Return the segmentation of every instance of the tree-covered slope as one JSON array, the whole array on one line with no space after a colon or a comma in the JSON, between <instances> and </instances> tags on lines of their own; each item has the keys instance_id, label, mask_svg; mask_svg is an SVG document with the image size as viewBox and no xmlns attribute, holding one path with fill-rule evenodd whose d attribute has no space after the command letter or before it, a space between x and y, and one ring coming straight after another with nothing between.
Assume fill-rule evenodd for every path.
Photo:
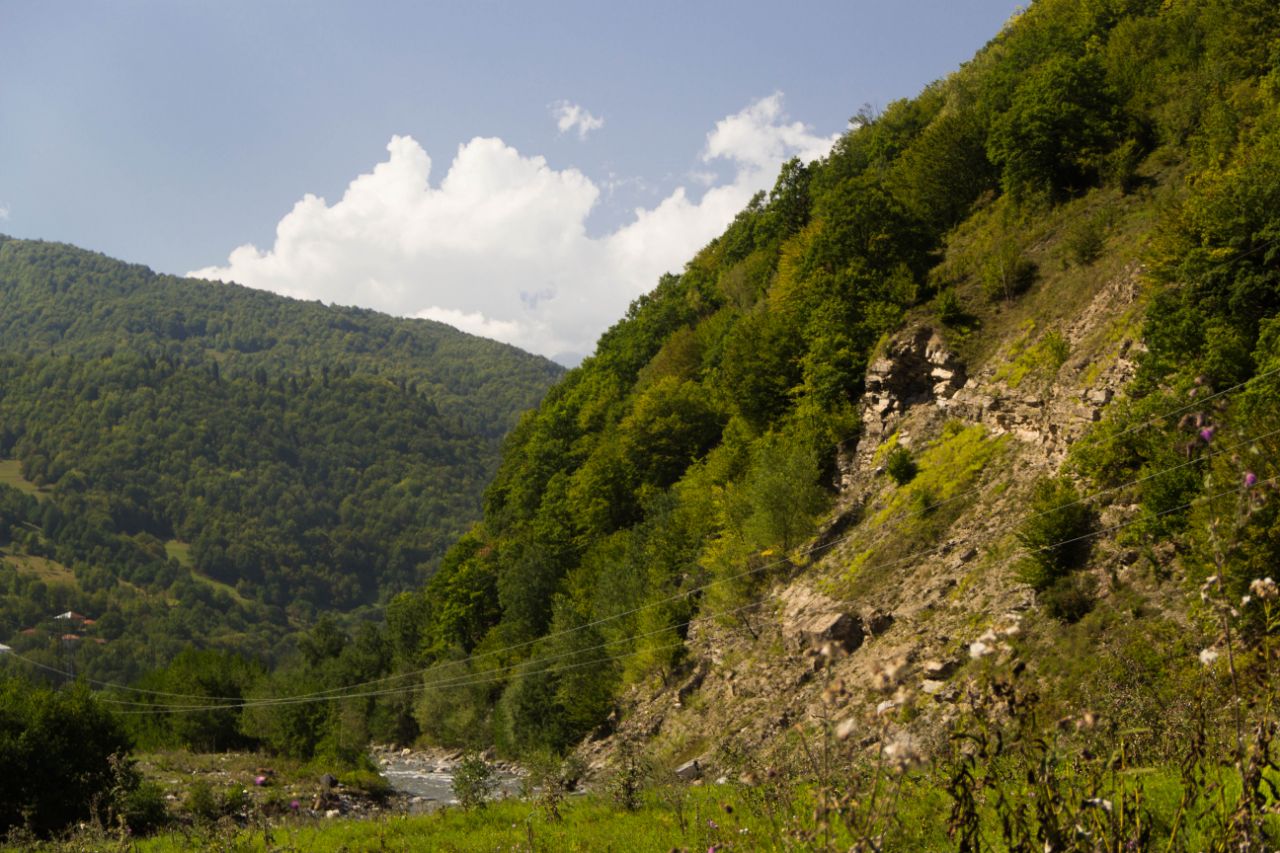
<instances>
[{"instance_id":1,"label":"tree-covered slope","mask_svg":"<svg viewBox=\"0 0 1280 853\"><path fill-rule=\"evenodd\" d=\"M1161 393L1197 377L1215 387L1250 376L1269 356L1255 350L1280 305L1275 262L1274 160L1280 80L1274 47L1280 16L1271 3L1039 0L959 71L877 115L864 115L823 161L787 164L771 193L761 195L678 275L666 277L600 340L595 354L563 379L515 429L485 500L485 520L455 546L424 591L397 599L388 617L400 654L451 679L470 668L485 682L467 693L427 687L419 715L430 736L447 742L489 738L512 750L567 746L607 718L626 684L680 670L690 618L712 615L729 620L772 580L804 561L796 552L832 500L838 454L858 441L864 375L878 341L926 315L980 340L970 321L997 317L1040 281L1035 261L1062 208L1094 194L1140 193L1138 219L1155 223L1149 286L1159 292L1144 334L1150 351L1136 395ZM1077 232L1080 258L1102 250L1106 234L1102 219ZM1141 450L1131 459L1109 461L1111 472L1143 469Z\"/></svg>"},{"instance_id":2,"label":"tree-covered slope","mask_svg":"<svg viewBox=\"0 0 1280 853\"><path fill-rule=\"evenodd\" d=\"M153 356L168 355L186 363L215 362L222 370L238 374L264 370L269 377L341 369L405 379L461 428L494 438L506 433L518 414L536 404L547 385L564 371L551 362L497 342L469 335L433 321L395 318L372 311L290 299L236 285L158 275L151 270L62 244L0 237L0 352L26 356L52 354L99 358L121 348Z\"/></svg>"},{"instance_id":3,"label":"tree-covered slope","mask_svg":"<svg viewBox=\"0 0 1280 853\"><path fill-rule=\"evenodd\" d=\"M306 303L229 285L171 278L65 245L4 239L0 241L0 537L0 630L6 641L35 626L39 636L18 639L25 651L54 650L52 613L69 609L107 620L80 657L120 673L166 660L187 640L267 654L287 632L307 625L320 611L356 609L423 582L448 546L480 515L480 495L496 466L502 438L522 410L535 403L561 369L547 360L433 323Z\"/></svg>"}]
</instances>

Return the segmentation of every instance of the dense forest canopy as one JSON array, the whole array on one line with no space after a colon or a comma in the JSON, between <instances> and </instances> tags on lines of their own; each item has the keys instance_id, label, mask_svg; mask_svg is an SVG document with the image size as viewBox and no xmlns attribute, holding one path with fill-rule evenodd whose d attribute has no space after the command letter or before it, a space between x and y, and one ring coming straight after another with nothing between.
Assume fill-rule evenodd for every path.
<instances>
[{"instance_id":1,"label":"dense forest canopy","mask_svg":"<svg viewBox=\"0 0 1280 853\"><path fill-rule=\"evenodd\" d=\"M62 244L0 237L0 352L24 356L56 354L89 358L110 355L118 348L153 357L168 356L188 364L213 363L224 373L279 376L340 370L403 379L464 430L499 438L562 371L557 365L504 344L470 335L433 321L395 318L369 310L295 300L239 286L155 274L149 269Z\"/></svg>"},{"instance_id":2,"label":"dense forest canopy","mask_svg":"<svg viewBox=\"0 0 1280 853\"><path fill-rule=\"evenodd\" d=\"M546 360L433 323L291 300L241 287L168 277L67 246L2 238L0 246L0 543L0 632L27 650L51 649L52 614L70 609L101 620L76 654L90 672L124 674L165 662L191 641L267 656L287 633L308 626L321 611L349 611L423 582L448 546L479 516L481 492L496 466L501 438L562 370Z\"/></svg>"}]
</instances>

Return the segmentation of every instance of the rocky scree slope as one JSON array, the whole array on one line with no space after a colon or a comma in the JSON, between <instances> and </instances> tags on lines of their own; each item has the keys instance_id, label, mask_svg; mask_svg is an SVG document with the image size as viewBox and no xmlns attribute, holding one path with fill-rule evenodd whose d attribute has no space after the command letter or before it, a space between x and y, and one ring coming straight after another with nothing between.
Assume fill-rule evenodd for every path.
<instances>
[{"instance_id":1,"label":"rocky scree slope","mask_svg":"<svg viewBox=\"0 0 1280 853\"><path fill-rule=\"evenodd\" d=\"M1069 449L1126 389L1142 348L1135 320L1144 304L1140 264L1125 256L1080 277L1079 312L1044 334L1067 354L1027 376L1011 376L1010 366L1033 347L1034 321L1026 319L983 360L968 364L947 340L955 335L923 315L885 343L868 369L860 438L841 449L837 506L783 581L772 586L753 608L727 618L699 620L689 630L690 662L665 684L644 684L630 691L612 730L584 743L580 750L597 771L606 771L620 742L641 742L685 779L734 771L747 755L762 765L787 765L800 755L792 735L826 729L872 753L894 739L928 752L943 746L965 688L973 643L1030 629L1036 596L1013 572L1016 528L1025 516L1025 498L1034 479L1061 472ZM908 447L921 462L922 479L933 463L950 482L934 486L933 507L912 506L886 476L885 458L893 447ZM1101 536L1090 565L1102 588L1138 558ZM1000 306L997 311L1033 316L1053 289L1044 287L1019 308ZM1102 527L1122 522L1136 507L1111 507Z\"/></svg>"}]
</instances>

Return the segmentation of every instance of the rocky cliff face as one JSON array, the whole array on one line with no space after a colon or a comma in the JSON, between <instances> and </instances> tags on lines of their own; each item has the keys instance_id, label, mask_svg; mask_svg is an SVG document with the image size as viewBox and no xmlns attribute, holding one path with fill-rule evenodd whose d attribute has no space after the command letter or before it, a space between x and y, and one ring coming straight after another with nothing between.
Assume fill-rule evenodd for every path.
<instances>
[{"instance_id":1,"label":"rocky cliff face","mask_svg":"<svg viewBox=\"0 0 1280 853\"><path fill-rule=\"evenodd\" d=\"M887 727L924 748L943 742L973 649L997 649L1005 636L1019 631L1023 613L1035 604L1031 591L1014 579L1006 554L1029 482L1060 468L1070 446L1121 392L1134 373L1137 350L1130 323L1139 302L1136 268L1099 285L1084 311L1054 332L1061 340L1054 351L1061 358L1016 377L1006 367L1036 346L1031 333L1009 341L984 363L966 364L937 328L925 322L910 326L888 343L867 374L860 439L841 453L841 497L834 516L812 545L807 563L774 584L753 611L690 626L691 665L685 676L632 691L618 734L646 739L675 763L697 759L697 772L719 773L727 767L725 756L740 750L787 760L786 734L794 728L824 725L859 744L883 743ZM883 449L889 441L914 448L934 447L945 431L980 426L1002 451L957 502L945 528L932 544L895 544L902 531L884 517L893 503L883 470ZM604 738L584 746L588 759L601 767L613 742ZM870 553L876 572L864 565Z\"/></svg>"},{"instance_id":2,"label":"rocky cliff face","mask_svg":"<svg viewBox=\"0 0 1280 853\"><path fill-rule=\"evenodd\" d=\"M1012 385L999 369L1015 357L1011 352L975 370L972 374L934 328L924 325L898 335L868 369L863 405L863 434L852 467L867 468L879 443L895 432L914 408L931 406L946 417L982 425L995 435L1011 434L1023 443L1039 449L1050 466L1060 464L1072 442L1101 417L1101 411L1132 379L1136 366L1133 358L1142 345L1127 337L1120 337L1099 353L1089 346L1091 339L1105 333L1108 323L1134 308L1139 295L1136 267L1100 289L1086 310L1065 329L1062 339L1069 352L1082 353L1069 358L1052 377L1039 377L1041 382Z\"/></svg>"}]
</instances>

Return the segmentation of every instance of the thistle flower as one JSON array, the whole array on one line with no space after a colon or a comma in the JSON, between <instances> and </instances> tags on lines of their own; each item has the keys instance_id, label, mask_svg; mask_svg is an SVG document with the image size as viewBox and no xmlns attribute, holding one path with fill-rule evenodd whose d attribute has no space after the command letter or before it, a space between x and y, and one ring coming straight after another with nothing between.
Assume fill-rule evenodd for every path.
<instances>
[{"instance_id":1,"label":"thistle flower","mask_svg":"<svg viewBox=\"0 0 1280 853\"><path fill-rule=\"evenodd\" d=\"M1213 426L1206 426L1199 431L1199 436L1204 442L1209 443L1213 437L1215 429Z\"/></svg>"},{"instance_id":2,"label":"thistle flower","mask_svg":"<svg viewBox=\"0 0 1280 853\"><path fill-rule=\"evenodd\" d=\"M1251 583L1249 589L1252 596L1264 601L1273 601L1280 597L1280 589L1272 578L1266 577L1267 578L1256 579Z\"/></svg>"},{"instance_id":3,"label":"thistle flower","mask_svg":"<svg viewBox=\"0 0 1280 853\"><path fill-rule=\"evenodd\" d=\"M1256 474L1251 471L1247 471L1244 476L1244 484L1245 488L1251 488L1257 484L1258 478Z\"/></svg>"}]
</instances>

